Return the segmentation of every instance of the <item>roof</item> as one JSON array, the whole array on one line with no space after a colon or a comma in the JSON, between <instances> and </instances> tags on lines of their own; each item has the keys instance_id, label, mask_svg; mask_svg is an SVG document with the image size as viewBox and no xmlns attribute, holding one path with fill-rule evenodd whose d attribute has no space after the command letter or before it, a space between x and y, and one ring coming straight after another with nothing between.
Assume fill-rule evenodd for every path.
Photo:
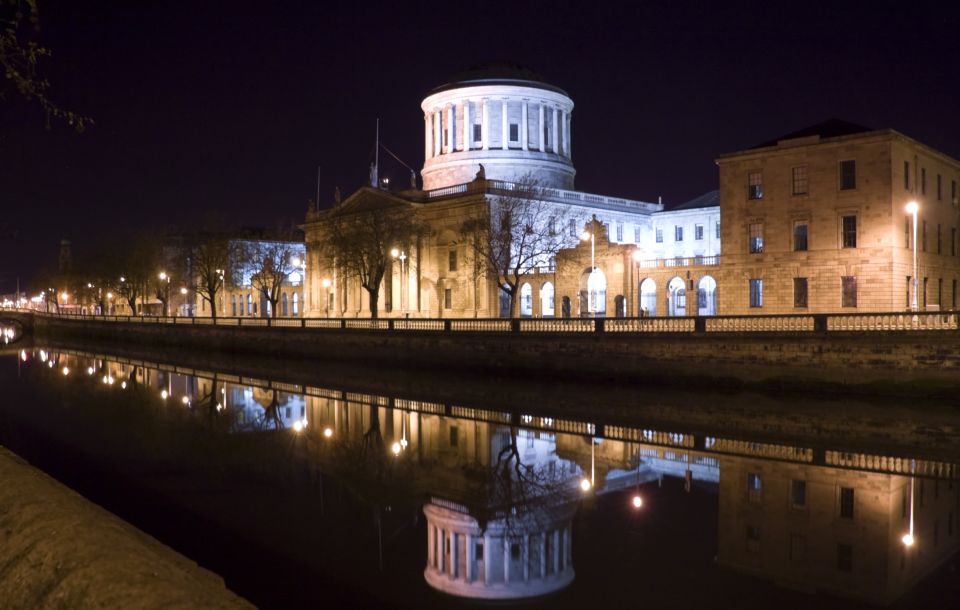
<instances>
[{"instance_id":1,"label":"roof","mask_svg":"<svg viewBox=\"0 0 960 610\"><path fill-rule=\"evenodd\" d=\"M720 190L712 190L686 202L670 208L670 211L694 209L719 206L720 204Z\"/></svg>"},{"instance_id":2,"label":"roof","mask_svg":"<svg viewBox=\"0 0 960 610\"><path fill-rule=\"evenodd\" d=\"M874 129L840 119L832 118L819 123L781 136L770 141L765 142L749 148L749 150L776 146L780 141L813 136L818 136L822 139L836 137L872 132Z\"/></svg>"},{"instance_id":3,"label":"roof","mask_svg":"<svg viewBox=\"0 0 960 610\"><path fill-rule=\"evenodd\" d=\"M568 95L564 90L547 82L543 76L529 68L518 63L507 61L492 61L471 66L466 69L451 76L446 83L433 89L428 95L468 86L495 85L513 85L524 86L542 89Z\"/></svg>"}]
</instances>

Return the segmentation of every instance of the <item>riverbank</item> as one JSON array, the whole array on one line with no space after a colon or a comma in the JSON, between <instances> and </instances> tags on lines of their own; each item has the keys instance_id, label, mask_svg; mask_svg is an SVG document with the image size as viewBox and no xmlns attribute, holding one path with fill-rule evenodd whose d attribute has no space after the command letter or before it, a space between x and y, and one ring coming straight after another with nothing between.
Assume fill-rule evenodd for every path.
<instances>
[{"instance_id":1,"label":"riverbank","mask_svg":"<svg viewBox=\"0 0 960 610\"><path fill-rule=\"evenodd\" d=\"M0 560L0 599L4 608L127 608L184 608L254 608L251 604L226 589L222 579L57 482L0 446Z\"/></svg>"}]
</instances>

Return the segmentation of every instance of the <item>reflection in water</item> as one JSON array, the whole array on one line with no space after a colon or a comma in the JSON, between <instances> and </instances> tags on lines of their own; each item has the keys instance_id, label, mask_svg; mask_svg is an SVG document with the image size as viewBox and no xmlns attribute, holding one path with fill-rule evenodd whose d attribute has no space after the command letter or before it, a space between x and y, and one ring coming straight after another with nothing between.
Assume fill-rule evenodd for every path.
<instances>
[{"instance_id":1,"label":"reflection in water","mask_svg":"<svg viewBox=\"0 0 960 610\"><path fill-rule=\"evenodd\" d=\"M688 493L696 488L714 494L718 507L717 565L803 591L819 591L880 604L891 604L959 549L956 517L960 510L955 463L727 438L717 431L713 436L525 414L284 383L96 355L39 350L32 355L61 384L78 378L121 392L136 388L147 392L161 409L177 410L234 438L268 434L292 435L296 460L319 482L334 477L372 508L383 569L384 515L417 505L426 519L426 566L421 575L430 587L457 597L492 599L518 599L560 591L574 581L574 529L578 506L596 506L599 496L622 496L625 510L641 515L651 507L646 487L661 485L665 478L678 480Z\"/></svg>"}]
</instances>

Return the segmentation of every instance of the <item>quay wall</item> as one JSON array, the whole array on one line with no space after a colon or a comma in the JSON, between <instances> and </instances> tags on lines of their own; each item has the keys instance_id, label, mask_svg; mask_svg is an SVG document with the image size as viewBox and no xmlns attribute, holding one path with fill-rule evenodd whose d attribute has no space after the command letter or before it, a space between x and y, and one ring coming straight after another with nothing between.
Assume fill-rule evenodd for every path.
<instances>
[{"instance_id":1,"label":"quay wall","mask_svg":"<svg viewBox=\"0 0 960 610\"><path fill-rule=\"evenodd\" d=\"M36 316L33 333L40 339L108 340L119 344L139 344L285 358L304 358L349 362L400 369L413 368L434 372L461 370L523 376L675 382L690 379L728 378L745 382L762 382L788 378L816 380L838 384L862 384L871 382L932 380L960 386L960 332L955 330L889 331L722 332L702 333L660 332L633 333L461 332L248 326L176 325L129 321L124 322Z\"/></svg>"}]
</instances>

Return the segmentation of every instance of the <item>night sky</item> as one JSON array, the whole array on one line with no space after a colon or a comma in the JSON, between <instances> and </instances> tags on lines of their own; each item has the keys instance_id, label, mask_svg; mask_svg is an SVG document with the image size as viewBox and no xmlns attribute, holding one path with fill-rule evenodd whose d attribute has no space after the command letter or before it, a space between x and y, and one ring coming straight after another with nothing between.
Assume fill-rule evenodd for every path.
<instances>
[{"instance_id":1,"label":"night sky","mask_svg":"<svg viewBox=\"0 0 960 610\"><path fill-rule=\"evenodd\" d=\"M117 2L40 0L42 28L36 38L54 52L42 65L55 101L96 121L83 135L56 123L47 131L43 113L8 89L0 110L0 292L11 292L17 273L26 280L43 264L54 264L60 237L73 239L76 257L97 244L142 228L190 227L212 211L235 225L269 226L302 220L308 199L315 197L319 165L321 206L331 205L335 185L348 194L365 180L379 116L382 142L416 169L423 165L422 97L453 74L482 61L507 60L527 65L570 93L575 103L572 140L578 190L677 204L717 187L716 155L750 146L833 116L876 128L891 127L958 158L960 153L960 3L872 2L631 2L625 3L409 2ZM381 173L405 184L407 173L397 163L383 162Z\"/></svg>"}]
</instances>

